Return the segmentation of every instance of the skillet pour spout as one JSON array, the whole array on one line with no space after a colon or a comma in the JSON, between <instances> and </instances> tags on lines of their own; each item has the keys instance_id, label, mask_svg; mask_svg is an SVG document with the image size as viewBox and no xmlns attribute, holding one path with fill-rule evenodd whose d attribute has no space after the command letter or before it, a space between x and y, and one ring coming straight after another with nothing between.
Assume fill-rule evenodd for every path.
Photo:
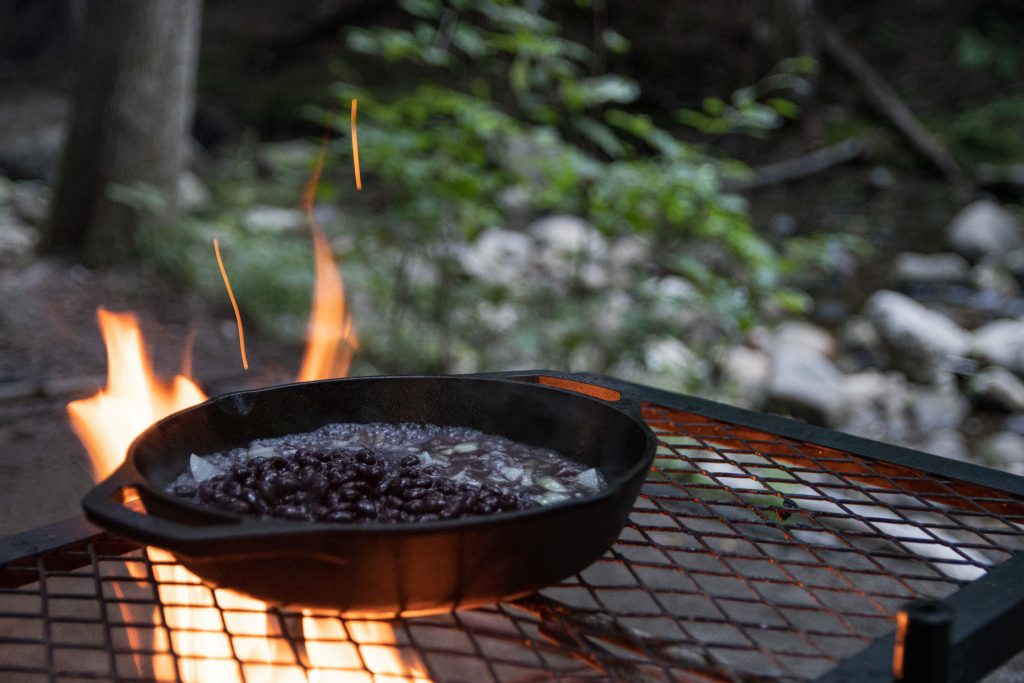
<instances>
[{"instance_id":1,"label":"skillet pour spout","mask_svg":"<svg viewBox=\"0 0 1024 683\"><path fill-rule=\"evenodd\" d=\"M222 396L170 416L152 425L133 442L121 467L87 494L82 503L88 519L127 538L168 549L190 570L213 585L230 588L270 603L367 613L418 614L472 607L525 595L582 570L611 547L624 525L654 456L657 441L639 418L639 406L626 399L606 400L538 383L538 375L501 374L482 376L410 376L351 378L283 385ZM232 513L173 496L165 489L187 467L190 455L224 451L259 439L311 431L331 422L429 424L467 427L535 446L549 448L601 471L609 486L593 495L537 508L455 520L408 523L347 523L294 521ZM122 502L130 491L138 492L146 514L128 508ZM619 398L619 393L604 389L595 395Z\"/></svg>"}]
</instances>

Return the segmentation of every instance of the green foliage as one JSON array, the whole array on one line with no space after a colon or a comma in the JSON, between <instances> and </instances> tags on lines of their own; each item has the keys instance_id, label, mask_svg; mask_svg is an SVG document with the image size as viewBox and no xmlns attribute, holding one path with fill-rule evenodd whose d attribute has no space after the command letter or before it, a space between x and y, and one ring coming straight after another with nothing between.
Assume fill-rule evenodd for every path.
<instances>
[{"instance_id":1,"label":"green foliage","mask_svg":"<svg viewBox=\"0 0 1024 683\"><path fill-rule=\"evenodd\" d=\"M743 165L692 146L633 107L640 93L636 82L617 74L592 72L591 48L567 38L532 5L505 0L404 0L401 5L414 19L411 28L355 29L346 34L349 47L413 78L414 86L391 90L377 83L337 83L333 92L344 104L359 98L359 150L366 191L360 196L352 190L349 116L312 108L309 116L336 130L317 196L319 204L342 206L340 218L323 226L334 236L361 337L357 371L440 372L539 366L609 372L644 379L643 372L657 373L663 386L700 390L708 380L706 346L734 337L757 322L765 310L799 310L807 300L782 281L785 259L752 229L742 198L722 191L721 178L745 172ZM263 324L295 335L307 310L312 264L305 231L261 235L244 218L249 202L296 204L311 155L303 163L289 158L269 160L276 173L269 183L256 174L251 159L241 158L214 189L220 209L190 219L182 233L195 249L207 252L213 235L220 234L239 299ZM784 118L797 112L782 95L795 89L813 63L793 59L734 100L752 131L761 106ZM581 217L567 232L571 245L550 244L529 225L551 214ZM199 267L182 265L213 290L216 273L195 254ZM598 37L613 53L627 50L629 42L611 30ZM694 351L678 344L685 337Z\"/></svg>"},{"instance_id":2,"label":"green foliage","mask_svg":"<svg viewBox=\"0 0 1024 683\"><path fill-rule=\"evenodd\" d=\"M463 1L414 0L401 5L418 20L407 30L383 28L353 30L346 36L352 50L380 58L399 68L421 69L426 76L419 86L395 92L353 83L338 84L338 97L360 99L359 137L362 168L381 191L374 228L358 235L353 262L360 263L364 253L390 256L375 263L374 295L391 314L378 333L361 335L368 353L406 359L412 367L468 368L536 363L605 371L643 362L645 343L660 336L685 335L695 318L717 333L734 334L754 323L762 304L797 309L805 303L798 292L780 287L778 254L751 228L742 199L721 191L722 176L743 172L739 164L708 155L629 107L640 95L637 84L623 75L592 73L590 48L561 36L559 26L530 7L506 0ZM648 261L612 285L596 286L571 277L494 282L468 271L456 251L473 248L489 227L504 226L520 230L533 218L548 214L573 214L588 220L611 247L628 238L640 240L649 252ZM815 63L801 58L786 61L755 86L739 92L715 115L748 132L761 132L798 112L784 94L801 90ZM651 285L668 276L683 278L693 286L694 298L672 305ZM505 310L517 323L499 330L476 314L480 308ZM407 272L418 262L413 253L436 264L436 280L419 282ZM598 319L608 317L609 299L630 302L606 332L594 334ZM623 37L608 30L600 37L610 50L621 52L629 48ZM332 165L350 164L345 145L337 146ZM347 120L338 120L338 135L347 135ZM330 121L330 114L319 111L320 121Z\"/></svg>"},{"instance_id":3,"label":"green foliage","mask_svg":"<svg viewBox=\"0 0 1024 683\"><path fill-rule=\"evenodd\" d=\"M991 101L956 115L946 126L946 136L960 157L974 161L1013 163L1024 160L1024 95L1012 95Z\"/></svg>"},{"instance_id":4,"label":"green foliage","mask_svg":"<svg viewBox=\"0 0 1024 683\"><path fill-rule=\"evenodd\" d=\"M716 97L708 97L703 100L701 110L680 110L676 115L680 122L708 135L723 135L727 133L739 133L761 138L765 137L770 131L780 128L787 119L795 119L799 114L799 106L782 94L802 94L808 92L809 84L806 77L817 72L817 62L809 57L798 57L784 60L767 76L755 84L735 91L728 102Z\"/></svg>"},{"instance_id":5,"label":"green foliage","mask_svg":"<svg viewBox=\"0 0 1024 683\"><path fill-rule=\"evenodd\" d=\"M991 24L985 32L972 28L962 30L957 37L957 57L961 65L973 69L993 69L1005 78L1013 78L1018 74L1024 55L1020 46L1020 38L1007 23L990 22Z\"/></svg>"}]
</instances>

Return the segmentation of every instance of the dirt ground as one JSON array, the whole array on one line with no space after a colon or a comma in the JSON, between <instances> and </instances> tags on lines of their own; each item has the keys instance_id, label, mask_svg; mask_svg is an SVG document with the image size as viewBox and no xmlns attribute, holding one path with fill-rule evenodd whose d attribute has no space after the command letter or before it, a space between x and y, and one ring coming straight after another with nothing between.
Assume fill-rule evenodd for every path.
<instances>
[{"instance_id":1,"label":"dirt ground","mask_svg":"<svg viewBox=\"0 0 1024 683\"><path fill-rule=\"evenodd\" d=\"M0 268L0 473L0 537L80 514L79 500L93 483L85 451L69 426L65 408L69 401L93 394L105 383L106 357L96 320L96 307L137 312L157 370L166 377L180 369L190 334L194 334L193 373L208 395L289 381L299 364L301 349L283 348L253 333L247 341L251 372L241 368L234 320L228 302L208 302L153 273L133 268L99 273L57 261L47 260Z\"/></svg>"}]
</instances>

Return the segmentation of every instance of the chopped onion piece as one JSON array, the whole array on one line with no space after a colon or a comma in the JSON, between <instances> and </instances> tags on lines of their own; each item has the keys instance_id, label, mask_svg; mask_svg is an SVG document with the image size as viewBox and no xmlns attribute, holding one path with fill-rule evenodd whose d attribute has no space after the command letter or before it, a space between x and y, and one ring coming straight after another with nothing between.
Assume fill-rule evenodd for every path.
<instances>
[{"instance_id":1,"label":"chopped onion piece","mask_svg":"<svg viewBox=\"0 0 1024 683\"><path fill-rule=\"evenodd\" d=\"M553 492L550 492L534 496L531 498L537 503L541 505L548 505L570 499L570 496L564 493Z\"/></svg>"},{"instance_id":2,"label":"chopped onion piece","mask_svg":"<svg viewBox=\"0 0 1024 683\"><path fill-rule=\"evenodd\" d=\"M591 468L582 472L576 476L576 481L581 485L589 489L594 490L600 489L602 484L600 476L595 468Z\"/></svg>"},{"instance_id":3,"label":"chopped onion piece","mask_svg":"<svg viewBox=\"0 0 1024 683\"><path fill-rule=\"evenodd\" d=\"M518 481L523 477L524 471L523 467L503 466L499 468L502 476L509 481Z\"/></svg>"},{"instance_id":4,"label":"chopped onion piece","mask_svg":"<svg viewBox=\"0 0 1024 683\"><path fill-rule=\"evenodd\" d=\"M467 442L452 447L451 450L454 453L468 453L476 450L480 447L477 443L473 442Z\"/></svg>"},{"instance_id":5,"label":"chopped onion piece","mask_svg":"<svg viewBox=\"0 0 1024 683\"><path fill-rule=\"evenodd\" d=\"M223 471L196 454L192 454L190 458L190 468L194 479L198 482L202 482L213 477L224 473Z\"/></svg>"},{"instance_id":6,"label":"chopped onion piece","mask_svg":"<svg viewBox=\"0 0 1024 683\"><path fill-rule=\"evenodd\" d=\"M552 477L543 477L537 481L538 484L549 491L559 493L564 493L567 491L566 487Z\"/></svg>"},{"instance_id":7,"label":"chopped onion piece","mask_svg":"<svg viewBox=\"0 0 1024 683\"><path fill-rule=\"evenodd\" d=\"M273 447L264 445L254 445L249 448L247 452L247 459L256 459L272 457L276 455L277 453Z\"/></svg>"},{"instance_id":8,"label":"chopped onion piece","mask_svg":"<svg viewBox=\"0 0 1024 683\"><path fill-rule=\"evenodd\" d=\"M418 455L421 465L426 466L430 466L434 461L434 460L427 451L421 451Z\"/></svg>"}]
</instances>

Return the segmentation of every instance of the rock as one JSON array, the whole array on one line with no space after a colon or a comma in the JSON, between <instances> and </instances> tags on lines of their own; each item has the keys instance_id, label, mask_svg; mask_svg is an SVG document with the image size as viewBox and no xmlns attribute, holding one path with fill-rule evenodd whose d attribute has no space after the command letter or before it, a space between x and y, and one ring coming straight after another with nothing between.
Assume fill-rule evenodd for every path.
<instances>
[{"instance_id":1,"label":"rock","mask_svg":"<svg viewBox=\"0 0 1024 683\"><path fill-rule=\"evenodd\" d=\"M822 355L830 358L835 356L837 351L837 345L833 336L825 330L813 324L795 320L782 323L775 329L775 345L794 345L815 350Z\"/></svg>"},{"instance_id":2,"label":"rock","mask_svg":"<svg viewBox=\"0 0 1024 683\"><path fill-rule=\"evenodd\" d=\"M969 355L991 365L998 365L1024 375L1024 320L1000 319L989 323L974 331L969 351Z\"/></svg>"},{"instance_id":3,"label":"rock","mask_svg":"<svg viewBox=\"0 0 1024 683\"><path fill-rule=\"evenodd\" d=\"M703 380L708 374L707 363L679 339L672 337L660 337L647 344L644 360L645 365L649 371L671 378L676 382L683 385L690 383L694 380Z\"/></svg>"},{"instance_id":4,"label":"rock","mask_svg":"<svg viewBox=\"0 0 1024 683\"><path fill-rule=\"evenodd\" d=\"M899 254L890 266L890 279L898 285L919 284L956 284L966 282L970 273L970 264L961 256L954 253L924 254L907 252Z\"/></svg>"},{"instance_id":5,"label":"rock","mask_svg":"<svg viewBox=\"0 0 1024 683\"><path fill-rule=\"evenodd\" d=\"M0 263L13 263L23 260L30 255L38 238L38 232L18 220L7 212L0 210Z\"/></svg>"},{"instance_id":6,"label":"rock","mask_svg":"<svg viewBox=\"0 0 1024 683\"><path fill-rule=\"evenodd\" d=\"M840 422L840 430L873 439L898 442L903 440L908 430L906 412L908 394L906 378L900 373L884 373L874 369L843 376L839 389L842 418Z\"/></svg>"},{"instance_id":7,"label":"rock","mask_svg":"<svg viewBox=\"0 0 1024 683\"><path fill-rule=\"evenodd\" d=\"M536 242L532 256L538 268L550 278L565 280L574 279L592 289L605 289L611 285L611 273L608 263L608 243L596 228L581 218L569 215L551 215L534 222L527 230Z\"/></svg>"},{"instance_id":8,"label":"rock","mask_svg":"<svg viewBox=\"0 0 1024 683\"><path fill-rule=\"evenodd\" d=\"M962 433L953 429L940 429L929 433L917 447L925 452L960 461L966 461L970 459L970 453L965 439Z\"/></svg>"},{"instance_id":9,"label":"rock","mask_svg":"<svg viewBox=\"0 0 1024 683\"><path fill-rule=\"evenodd\" d=\"M984 292L990 292L1005 297L1016 297L1020 295L1021 288L1013 274L1003 267L1001 258L987 256L970 271L970 282L975 288Z\"/></svg>"},{"instance_id":10,"label":"rock","mask_svg":"<svg viewBox=\"0 0 1024 683\"><path fill-rule=\"evenodd\" d=\"M595 227L580 217L569 215L550 215L531 224L528 231L537 241L540 246L564 258L583 256L594 258L607 254L607 244L604 238Z\"/></svg>"},{"instance_id":11,"label":"rock","mask_svg":"<svg viewBox=\"0 0 1024 683\"><path fill-rule=\"evenodd\" d=\"M895 366L902 370L913 380L928 383L938 381L952 364L952 358L964 355L970 346L972 337L967 331L942 314L931 310L906 296L892 291L882 290L872 295L865 305L864 314L875 326Z\"/></svg>"},{"instance_id":12,"label":"rock","mask_svg":"<svg viewBox=\"0 0 1024 683\"><path fill-rule=\"evenodd\" d=\"M914 420L917 432L922 435L940 429L952 429L958 427L970 411L970 403L959 391L951 375L947 375L934 385L914 387L910 393L910 412Z\"/></svg>"},{"instance_id":13,"label":"rock","mask_svg":"<svg viewBox=\"0 0 1024 683\"><path fill-rule=\"evenodd\" d=\"M1003 430L1013 432L1019 434L1024 435L1024 411L1007 417L1003 424Z\"/></svg>"},{"instance_id":14,"label":"rock","mask_svg":"<svg viewBox=\"0 0 1024 683\"><path fill-rule=\"evenodd\" d=\"M824 355L814 349L793 345L778 345L772 355L766 392L766 405L771 409L783 409L796 416L818 424L834 424L839 418L841 407L839 389L842 375Z\"/></svg>"},{"instance_id":15,"label":"rock","mask_svg":"<svg viewBox=\"0 0 1024 683\"><path fill-rule=\"evenodd\" d=\"M48 218L51 197L49 188L37 181L14 182L11 197L11 208L17 216L31 225L42 226Z\"/></svg>"},{"instance_id":16,"label":"rock","mask_svg":"<svg viewBox=\"0 0 1024 683\"><path fill-rule=\"evenodd\" d=\"M844 349L850 351L864 351L872 353L880 352L882 345L881 339L875 326L863 316L853 315L844 322L840 331L840 340Z\"/></svg>"},{"instance_id":17,"label":"rock","mask_svg":"<svg viewBox=\"0 0 1024 683\"><path fill-rule=\"evenodd\" d=\"M1012 432L1004 431L995 434L983 440L978 447L978 455L988 464L1020 474L1024 468L1024 436Z\"/></svg>"},{"instance_id":18,"label":"rock","mask_svg":"<svg viewBox=\"0 0 1024 683\"><path fill-rule=\"evenodd\" d=\"M968 386L968 391L975 403L980 406L1009 412L1024 411L1024 382L1014 374L1005 368L997 366L991 366L985 368L969 379Z\"/></svg>"},{"instance_id":19,"label":"rock","mask_svg":"<svg viewBox=\"0 0 1024 683\"><path fill-rule=\"evenodd\" d=\"M284 233L298 230L304 227L306 218L304 213L298 209L264 205L258 205L246 210L243 219L244 228L254 232L269 233Z\"/></svg>"},{"instance_id":20,"label":"rock","mask_svg":"<svg viewBox=\"0 0 1024 683\"><path fill-rule=\"evenodd\" d=\"M521 284L531 268L533 258L534 242L529 236L522 233L495 228L490 228L482 233L469 247L462 251L459 257L463 268L472 275L491 283L509 286Z\"/></svg>"},{"instance_id":21,"label":"rock","mask_svg":"<svg viewBox=\"0 0 1024 683\"><path fill-rule=\"evenodd\" d=\"M963 209L955 216L947 230L948 241L954 250L971 260L978 260L987 255L1000 256L1024 243L1024 237L1021 227L1013 215L992 200L983 199L974 202Z\"/></svg>"},{"instance_id":22,"label":"rock","mask_svg":"<svg viewBox=\"0 0 1024 683\"><path fill-rule=\"evenodd\" d=\"M747 346L736 346L728 350L721 362L720 367L723 382L734 389L745 401L749 405L755 406L760 405L764 397L769 375L770 361L768 355L761 351Z\"/></svg>"},{"instance_id":23,"label":"rock","mask_svg":"<svg viewBox=\"0 0 1024 683\"><path fill-rule=\"evenodd\" d=\"M210 192L203 183L193 172L185 170L178 178L177 191L177 202L179 210L186 212L201 208L207 205L210 200Z\"/></svg>"}]
</instances>

